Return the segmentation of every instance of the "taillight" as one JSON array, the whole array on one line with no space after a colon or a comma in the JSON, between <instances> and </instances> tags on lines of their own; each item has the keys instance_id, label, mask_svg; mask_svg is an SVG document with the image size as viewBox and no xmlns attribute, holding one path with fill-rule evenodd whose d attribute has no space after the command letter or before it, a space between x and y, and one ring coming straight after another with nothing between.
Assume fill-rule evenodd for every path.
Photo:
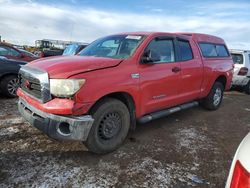
<instances>
[{"instance_id":1,"label":"taillight","mask_svg":"<svg viewBox=\"0 0 250 188\"><path fill-rule=\"evenodd\" d=\"M230 188L250 188L250 172L247 171L237 159L237 162L236 162L233 174L231 183Z\"/></svg>"},{"instance_id":2,"label":"taillight","mask_svg":"<svg viewBox=\"0 0 250 188\"><path fill-rule=\"evenodd\" d=\"M244 67L240 68L240 69L238 73L238 75L244 76L247 75L248 71L248 68Z\"/></svg>"}]
</instances>

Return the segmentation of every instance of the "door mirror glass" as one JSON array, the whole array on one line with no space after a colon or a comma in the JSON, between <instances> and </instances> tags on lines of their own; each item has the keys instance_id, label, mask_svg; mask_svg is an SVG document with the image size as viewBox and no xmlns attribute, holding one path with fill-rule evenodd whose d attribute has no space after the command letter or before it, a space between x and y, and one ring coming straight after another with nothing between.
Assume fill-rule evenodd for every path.
<instances>
[{"instance_id":1,"label":"door mirror glass","mask_svg":"<svg viewBox=\"0 0 250 188\"><path fill-rule=\"evenodd\" d=\"M157 62L161 60L161 58L159 54L153 50L148 50L146 51L145 51L142 57L142 62L146 64L149 63Z\"/></svg>"}]
</instances>

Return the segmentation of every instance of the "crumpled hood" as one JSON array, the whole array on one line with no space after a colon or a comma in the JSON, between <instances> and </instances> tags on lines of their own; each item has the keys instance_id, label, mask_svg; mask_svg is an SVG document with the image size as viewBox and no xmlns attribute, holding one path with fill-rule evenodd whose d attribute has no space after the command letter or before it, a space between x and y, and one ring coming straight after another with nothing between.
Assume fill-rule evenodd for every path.
<instances>
[{"instance_id":1,"label":"crumpled hood","mask_svg":"<svg viewBox=\"0 0 250 188\"><path fill-rule=\"evenodd\" d=\"M67 78L73 75L86 72L115 66L119 64L122 60L120 59L115 59L99 57L85 56L80 56L76 55L78 56L60 56L45 58L33 61L32 62L27 64L27 66L44 70L44 71L48 72L50 78Z\"/></svg>"}]
</instances>

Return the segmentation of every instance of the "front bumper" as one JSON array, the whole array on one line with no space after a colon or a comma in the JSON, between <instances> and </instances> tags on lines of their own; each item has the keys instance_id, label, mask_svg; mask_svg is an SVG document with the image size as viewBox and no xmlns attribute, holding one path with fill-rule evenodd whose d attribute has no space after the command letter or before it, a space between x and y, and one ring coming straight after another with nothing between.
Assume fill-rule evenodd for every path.
<instances>
[{"instance_id":1,"label":"front bumper","mask_svg":"<svg viewBox=\"0 0 250 188\"><path fill-rule=\"evenodd\" d=\"M20 98L19 100L18 107L19 111L21 114L29 123L37 128L52 138L62 140L74 140L85 141L87 138L90 130L92 126L94 120L90 115L78 116L61 116L48 113L39 110L35 108L30 105L24 100Z\"/></svg>"}]
</instances>

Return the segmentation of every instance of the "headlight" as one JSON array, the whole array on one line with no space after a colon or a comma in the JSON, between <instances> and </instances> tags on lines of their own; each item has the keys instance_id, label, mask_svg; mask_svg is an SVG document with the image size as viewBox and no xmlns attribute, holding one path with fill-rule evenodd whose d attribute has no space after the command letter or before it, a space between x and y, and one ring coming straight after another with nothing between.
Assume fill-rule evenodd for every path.
<instances>
[{"instance_id":1,"label":"headlight","mask_svg":"<svg viewBox=\"0 0 250 188\"><path fill-rule=\"evenodd\" d=\"M52 95L59 97L70 97L74 95L84 84L86 80L84 79L50 79L50 91Z\"/></svg>"}]
</instances>

